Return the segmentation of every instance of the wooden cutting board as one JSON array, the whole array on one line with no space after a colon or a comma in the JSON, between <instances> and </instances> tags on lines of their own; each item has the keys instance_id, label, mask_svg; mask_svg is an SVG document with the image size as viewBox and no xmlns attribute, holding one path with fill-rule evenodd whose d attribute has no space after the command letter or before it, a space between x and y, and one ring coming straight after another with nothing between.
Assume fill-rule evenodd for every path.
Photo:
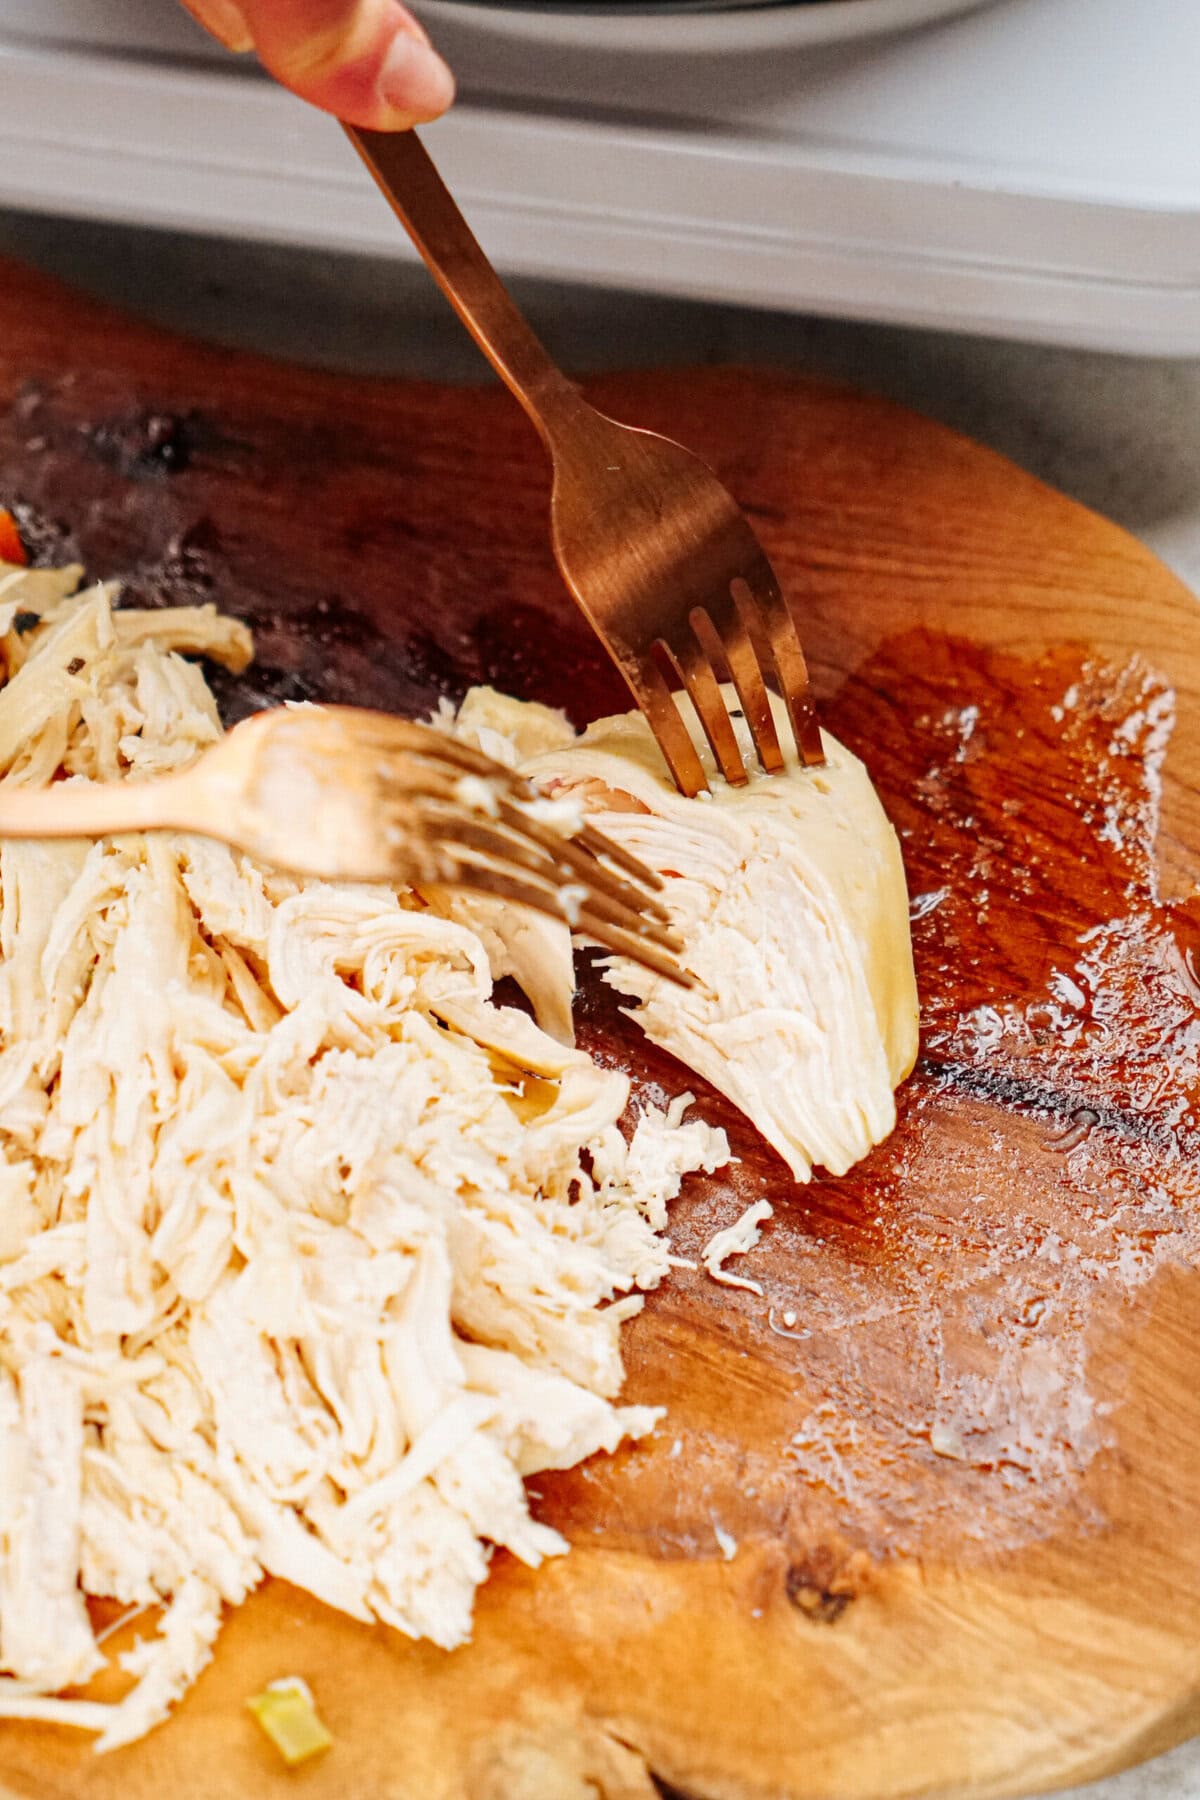
<instances>
[{"instance_id":1,"label":"wooden cutting board","mask_svg":"<svg viewBox=\"0 0 1200 1800\"><path fill-rule=\"evenodd\" d=\"M711 458L755 520L786 584L801 602L826 721L866 759L906 845L923 1011L923 1051L893 1138L847 1178L799 1188L721 1100L701 1092L704 1114L728 1127L740 1160L723 1178L692 1182L673 1213L682 1254L764 1194L776 1217L744 1271L762 1279L763 1300L681 1270L628 1331L629 1398L667 1403L668 1423L653 1442L535 1484L538 1513L568 1533L573 1554L534 1575L498 1556L469 1648L450 1656L347 1621L272 1583L228 1623L215 1662L167 1729L107 1760L67 1733L3 1726L0 1783L7 1795L118 1800L304 1794L387 1800L631 1800L667 1790L707 1800L891 1800L895 1796L1014 1794L1087 1779L1168 1746L1196 1727L1200 1699L1200 1163L1194 1098L1200 1066L1200 615L1191 596L1133 540L985 450L881 401L779 374L722 370L612 377L590 391L619 417L673 432ZM0 272L0 502L16 502L42 555L74 554L143 595L216 600L255 624L261 660L250 680L222 687L230 714L266 700L312 696L416 710L479 679L565 706L579 722L623 699L559 587L545 538L547 478L538 443L506 395L312 374L159 336L9 267ZM242 1700L273 1677L306 1674L338 1742L324 1762L288 1777L246 1716ZM579 1004L582 1041L666 1093L703 1086L644 1043L592 978Z\"/></svg>"}]
</instances>

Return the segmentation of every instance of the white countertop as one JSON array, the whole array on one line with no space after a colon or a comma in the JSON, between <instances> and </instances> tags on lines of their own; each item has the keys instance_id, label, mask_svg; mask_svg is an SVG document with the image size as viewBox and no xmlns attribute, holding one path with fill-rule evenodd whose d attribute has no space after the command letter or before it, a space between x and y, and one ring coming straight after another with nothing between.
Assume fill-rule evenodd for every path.
<instances>
[{"instance_id":1,"label":"white countertop","mask_svg":"<svg viewBox=\"0 0 1200 1800\"><path fill-rule=\"evenodd\" d=\"M524 306L561 361L580 371L612 366L755 361L825 373L886 394L979 438L1135 532L1196 589L1200 589L1200 361L1153 361L794 317L732 307L515 283ZM85 225L0 213L0 254L15 255L177 329L328 366L450 380L475 381L487 371L421 270L398 264ZM1089 1800L1200 1800L1199 1740L1121 1777L1077 1792Z\"/></svg>"},{"instance_id":2,"label":"white countertop","mask_svg":"<svg viewBox=\"0 0 1200 1800\"><path fill-rule=\"evenodd\" d=\"M546 42L584 22L472 5L440 4L429 21L460 82L460 103L430 131L430 147L490 252L531 276L788 310L1163 354L1200 354L1200 111L1194 102L1200 14L1194 0L973 0L966 15L898 35L816 48L783 44L782 36L860 12L861 0L672 16L668 19L592 18L588 45ZM412 255L334 126L218 47L167 0L0 0L0 205L373 255ZM925 10L945 0L880 0L888 12ZM540 35L538 45L513 37L517 24ZM664 47L635 49L652 27Z\"/></svg>"}]
</instances>

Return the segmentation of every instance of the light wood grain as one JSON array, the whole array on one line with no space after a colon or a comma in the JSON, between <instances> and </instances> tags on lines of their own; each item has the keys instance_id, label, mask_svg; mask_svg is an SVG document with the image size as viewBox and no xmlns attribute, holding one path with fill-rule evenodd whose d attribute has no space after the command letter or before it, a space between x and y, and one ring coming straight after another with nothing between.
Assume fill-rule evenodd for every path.
<instances>
[{"instance_id":1,"label":"light wood grain","mask_svg":"<svg viewBox=\"0 0 1200 1800\"><path fill-rule=\"evenodd\" d=\"M539 1511L572 1537L573 1554L533 1575L498 1557L470 1648L451 1656L355 1625L272 1583L227 1624L217 1660L167 1729L105 1761L69 1735L7 1726L0 1737L0 1792L45 1800L360 1795L386 1800L648 1800L656 1781L703 1800L895 1800L904 1795L1009 1795L1092 1778L1180 1739L1200 1717L1200 1171L1196 1127L1200 824L1200 624L1192 597L1132 539L976 446L882 402L792 378L737 370L615 376L588 390L608 412L674 434L708 456L752 514L780 574L808 611L807 641L829 724L866 758L901 831L914 894L943 895L914 925L925 1042L893 1139L844 1180L798 1189L719 1099L701 1096L742 1157L728 1177L692 1184L675 1210L675 1244L685 1255L752 1198L771 1197L777 1214L753 1260L765 1300L681 1272L627 1332L631 1397L667 1403L668 1423L650 1444L536 1484ZM256 674L221 689L231 716L264 699L306 695L412 710L481 678L591 717L622 698L558 586L545 535L547 476L535 438L506 395L325 377L177 343L6 268L0 274L0 502L19 502L45 554L78 549L92 568L176 601L213 598L255 624L262 654ZM291 1671L309 1676L338 1745L322 1764L288 1777L242 1710L244 1696ZM622 1021L610 995L589 980L580 1003L582 1040L668 1091L698 1085ZM1161 772L1163 817L1155 844L1146 754L1171 688L1177 717Z\"/></svg>"}]
</instances>

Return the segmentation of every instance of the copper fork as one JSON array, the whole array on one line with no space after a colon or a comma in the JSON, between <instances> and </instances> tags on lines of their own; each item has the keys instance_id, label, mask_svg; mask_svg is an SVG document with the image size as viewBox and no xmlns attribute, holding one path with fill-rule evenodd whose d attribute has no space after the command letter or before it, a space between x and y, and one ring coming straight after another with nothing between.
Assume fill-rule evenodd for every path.
<instances>
[{"instance_id":1,"label":"copper fork","mask_svg":"<svg viewBox=\"0 0 1200 1800\"><path fill-rule=\"evenodd\" d=\"M721 773L732 784L749 779L722 683L731 680L761 768L770 774L784 767L785 756L770 705L768 685L782 695L800 759L808 765L825 761L805 658L793 615L759 540L734 499L701 459L666 437L617 423L590 406L549 356L492 268L415 132L385 134L346 127L349 136L462 322L537 427L554 463L551 514L553 548L568 588L626 679L682 792L691 796L708 787L705 770L677 701L682 692L689 696Z\"/></svg>"},{"instance_id":2,"label":"copper fork","mask_svg":"<svg viewBox=\"0 0 1200 1800\"><path fill-rule=\"evenodd\" d=\"M91 838L159 830L190 832L224 841L288 872L340 881L468 889L559 918L603 946L686 986L691 983L676 959L681 947L659 895L663 880L560 801L549 801L515 772L438 729L363 709L304 707L261 712L240 723L185 769L158 778L101 783L62 781L42 789L0 782L0 838Z\"/></svg>"}]
</instances>

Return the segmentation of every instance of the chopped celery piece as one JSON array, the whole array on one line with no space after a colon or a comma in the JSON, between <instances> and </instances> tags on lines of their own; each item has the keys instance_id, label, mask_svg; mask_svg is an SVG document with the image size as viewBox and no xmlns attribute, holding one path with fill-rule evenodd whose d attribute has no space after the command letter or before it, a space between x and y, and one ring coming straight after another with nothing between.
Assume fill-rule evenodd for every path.
<instances>
[{"instance_id":1,"label":"chopped celery piece","mask_svg":"<svg viewBox=\"0 0 1200 1800\"><path fill-rule=\"evenodd\" d=\"M247 1706L288 1765L295 1766L330 1747L334 1740L317 1713L311 1691L300 1677L292 1677L270 1683L265 1691L247 1700Z\"/></svg>"}]
</instances>

